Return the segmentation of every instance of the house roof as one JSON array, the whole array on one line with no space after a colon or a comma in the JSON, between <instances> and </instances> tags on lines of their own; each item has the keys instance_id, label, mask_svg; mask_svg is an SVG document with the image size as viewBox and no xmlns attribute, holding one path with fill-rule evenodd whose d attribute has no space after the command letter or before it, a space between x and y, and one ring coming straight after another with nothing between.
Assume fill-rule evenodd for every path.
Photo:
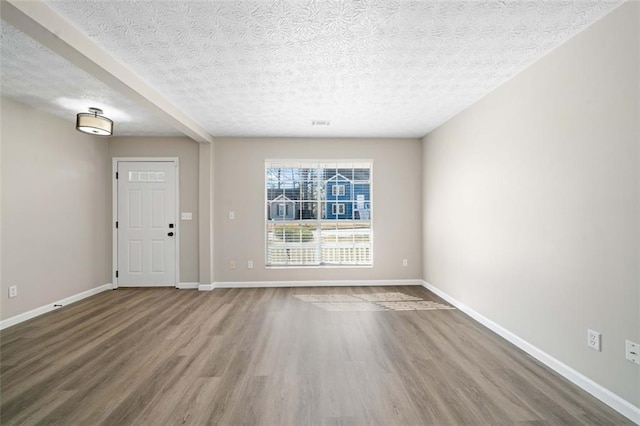
<instances>
[{"instance_id":1,"label":"house roof","mask_svg":"<svg viewBox=\"0 0 640 426\"><path fill-rule=\"evenodd\" d=\"M330 178L325 181L325 184L332 180L339 181L345 181L350 182L352 181L341 174L339 173Z\"/></svg>"},{"instance_id":2,"label":"house roof","mask_svg":"<svg viewBox=\"0 0 640 426\"><path fill-rule=\"evenodd\" d=\"M292 202L292 203L294 202L283 194L282 194L275 198L276 199L271 200L272 202L275 201L281 201Z\"/></svg>"}]
</instances>

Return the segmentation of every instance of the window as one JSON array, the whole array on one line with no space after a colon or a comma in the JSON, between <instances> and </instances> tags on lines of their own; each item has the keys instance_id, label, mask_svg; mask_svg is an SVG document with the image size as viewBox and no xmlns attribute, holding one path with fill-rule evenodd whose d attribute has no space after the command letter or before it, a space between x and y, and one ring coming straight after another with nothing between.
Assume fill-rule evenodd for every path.
<instances>
[{"instance_id":1,"label":"window","mask_svg":"<svg viewBox=\"0 0 640 426\"><path fill-rule=\"evenodd\" d=\"M332 204L332 214L337 215L344 215L345 213L345 205L341 203L336 203Z\"/></svg>"},{"instance_id":2,"label":"window","mask_svg":"<svg viewBox=\"0 0 640 426\"><path fill-rule=\"evenodd\" d=\"M373 261L372 245L372 161L308 161L270 160L265 162L266 224L266 266L371 266Z\"/></svg>"},{"instance_id":3,"label":"window","mask_svg":"<svg viewBox=\"0 0 640 426\"><path fill-rule=\"evenodd\" d=\"M337 184L332 186L332 196L344 196L346 192L345 189L345 185L337 185Z\"/></svg>"}]
</instances>

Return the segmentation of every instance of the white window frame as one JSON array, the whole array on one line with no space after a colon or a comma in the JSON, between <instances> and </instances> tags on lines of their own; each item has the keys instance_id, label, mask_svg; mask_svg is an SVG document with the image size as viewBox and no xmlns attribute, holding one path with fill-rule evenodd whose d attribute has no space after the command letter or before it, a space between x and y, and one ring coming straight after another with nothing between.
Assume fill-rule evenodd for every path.
<instances>
[{"instance_id":1,"label":"white window frame","mask_svg":"<svg viewBox=\"0 0 640 426\"><path fill-rule=\"evenodd\" d=\"M332 210L332 214L335 215L344 215L346 210L345 208L345 204L343 203L333 203L331 208Z\"/></svg>"},{"instance_id":2,"label":"white window frame","mask_svg":"<svg viewBox=\"0 0 640 426\"><path fill-rule=\"evenodd\" d=\"M265 169L263 179L265 206L269 203L268 197L267 170L277 164L282 164L284 168L302 168L307 165L312 169L314 164L320 168L331 169L335 165L346 164L366 164L369 170L369 198L366 202L371 212L369 219L364 221L369 223L369 236L368 255L369 263L354 264L322 263L322 253L320 264L269 264L268 227L274 222L269 219L269 209L265 209L264 232L263 231L265 253L264 262L266 269L309 269L338 268L343 269L348 268L359 269L374 268L375 258L375 230L373 216L374 196L373 192L374 180L374 159L368 159L281 159L272 159L266 158L264 165ZM318 215L317 220L319 230L323 221L328 222L335 220L358 222L363 222L354 218L348 219L322 219L321 205L335 201L327 198L323 190L324 197L321 202L319 194L318 203ZM309 224L308 220L292 220L286 221L298 225ZM323 243L319 237L318 242L318 248L322 252ZM356 261L362 258L360 254L355 254ZM333 185L332 190L337 186L344 186L346 195L346 185Z\"/></svg>"},{"instance_id":3,"label":"white window frame","mask_svg":"<svg viewBox=\"0 0 640 426\"><path fill-rule=\"evenodd\" d=\"M346 193L346 186L342 184L334 184L332 187L332 196L344 196Z\"/></svg>"}]
</instances>

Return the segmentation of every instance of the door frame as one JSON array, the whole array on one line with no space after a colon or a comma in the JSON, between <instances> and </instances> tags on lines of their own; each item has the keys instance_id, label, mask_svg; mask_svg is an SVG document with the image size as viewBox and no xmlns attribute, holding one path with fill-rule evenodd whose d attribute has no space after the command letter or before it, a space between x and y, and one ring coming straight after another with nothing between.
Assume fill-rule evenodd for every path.
<instances>
[{"instance_id":1,"label":"door frame","mask_svg":"<svg viewBox=\"0 0 640 426\"><path fill-rule=\"evenodd\" d=\"M112 229L112 289L118 288L118 279L115 272L118 271L118 234L116 226L116 222L118 219L118 181L116 177L119 162L173 162L176 171L175 176L175 219L176 217L175 230L176 238L174 239L175 245L175 281L174 286L178 289L180 280L180 224L181 219L180 215L179 172L179 157L112 157L112 221L111 225Z\"/></svg>"}]
</instances>

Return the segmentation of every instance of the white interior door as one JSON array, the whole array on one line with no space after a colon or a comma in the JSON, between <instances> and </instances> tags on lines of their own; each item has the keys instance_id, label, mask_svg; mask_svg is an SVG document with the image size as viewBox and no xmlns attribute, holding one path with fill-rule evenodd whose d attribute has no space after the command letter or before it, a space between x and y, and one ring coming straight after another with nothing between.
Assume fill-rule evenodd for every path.
<instances>
[{"instance_id":1,"label":"white interior door","mask_svg":"<svg viewBox=\"0 0 640 426\"><path fill-rule=\"evenodd\" d=\"M117 286L176 286L177 223L176 218L176 163L172 161L117 161L118 178L117 183Z\"/></svg>"}]
</instances>

